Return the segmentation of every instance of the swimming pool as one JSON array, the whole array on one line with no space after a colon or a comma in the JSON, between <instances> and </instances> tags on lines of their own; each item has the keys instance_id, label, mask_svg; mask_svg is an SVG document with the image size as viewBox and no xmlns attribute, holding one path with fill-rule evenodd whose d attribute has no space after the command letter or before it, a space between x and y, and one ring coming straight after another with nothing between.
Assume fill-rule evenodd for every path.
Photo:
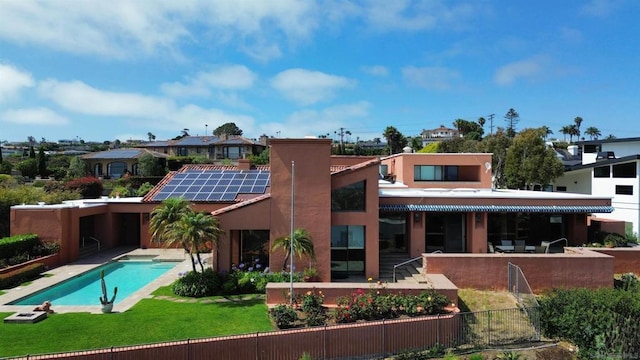
<instances>
[{"instance_id":1,"label":"swimming pool","mask_svg":"<svg viewBox=\"0 0 640 360\"><path fill-rule=\"evenodd\" d=\"M12 302L11 305L38 305L46 301L50 301L56 305L100 305L99 298L102 294L100 278L100 271L105 270L105 281L107 285L109 299L113 294L113 288L118 286L118 292L115 302L117 304L177 265L179 262L143 261L128 260L111 262L28 296Z\"/></svg>"}]
</instances>

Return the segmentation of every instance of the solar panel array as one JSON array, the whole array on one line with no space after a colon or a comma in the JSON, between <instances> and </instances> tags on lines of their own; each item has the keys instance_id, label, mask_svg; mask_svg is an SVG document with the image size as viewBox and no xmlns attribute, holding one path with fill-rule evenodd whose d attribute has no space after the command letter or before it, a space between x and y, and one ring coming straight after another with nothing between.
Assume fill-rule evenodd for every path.
<instances>
[{"instance_id":1,"label":"solar panel array","mask_svg":"<svg viewBox=\"0 0 640 360\"><path fill-rule=\"evenodd\" d=\"M189 171L175 174L171 180L152 198L152 201L162 201L172 197L182 197L187 200L199 202L233 202L239 193L248 194L264 194L270 182L270 172L261 170L228 170L224 171L218 170L187 170Z\"/></svg>"},{"instance_id":2,"label":"solar panel array","mask_svg":"<svg viewBox=\"0 0 640 360\"><path fill-rule=\"evenodd\" d=\"M133 158L139 155L142 150L138 149L116 149L118 150L105 151L94 154L96 159L124 159Z\"/></svg>"}]
</instances>

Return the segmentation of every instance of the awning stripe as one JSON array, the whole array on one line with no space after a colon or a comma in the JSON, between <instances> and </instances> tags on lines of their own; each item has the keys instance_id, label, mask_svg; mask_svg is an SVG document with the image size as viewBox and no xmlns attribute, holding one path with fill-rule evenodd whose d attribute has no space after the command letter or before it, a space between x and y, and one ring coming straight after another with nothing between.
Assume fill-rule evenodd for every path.
<instances>
[{"instance_id":1,"label":"awning stripe","mask_svg":"<svg viewBox=\"0 0 640 360\"><path fill-rule=\"evenodd\" d=\"M380 211L399 212L417 211L424 212L520 212L543 213L611 213L615 209L611 206L589 205L562 205L558 206L554 205L434 205L409 204L405 205L380 205Z\"/></svg>"}]
</instances>

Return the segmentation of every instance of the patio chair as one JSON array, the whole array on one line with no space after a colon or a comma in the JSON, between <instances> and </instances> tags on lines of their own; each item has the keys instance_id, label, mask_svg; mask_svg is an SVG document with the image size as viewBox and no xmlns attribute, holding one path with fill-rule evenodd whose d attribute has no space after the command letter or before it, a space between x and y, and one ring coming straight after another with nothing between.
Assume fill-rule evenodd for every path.
<instances>
[{"instance_id":1,"label":"patio chair","mask_svg":"<svg viewBox=\"0 0 640 360\"><path fill-rule=\"evenodd\" d=\"M515 245L514 248L514 253L525 253L526 247L525 245Z\"/></svg>"},{"instance_id":2,"label":"patio chair","mask_svg":"<svg viewBox=\"0 0 640 360\"><path fill-rule=\"evenodd\" d=\"M526 244L525 240L515 240L514 243L516 246L523 245L521 246L526 246Z\"/></svg>"},{"instance_id":3,"label":"patio chair","mask_svg":"<svg viewBox=\"0 0 640 360\"><path fill-rule=\"evenodd\" d=\"M536 246L535 249L535 253L539 254L543 253L547 253L547 246Z\"/></svg>"},{"instance_id":4,"label":"patio chair","mask_svg":"<svg viewBox=\"0 0 640 360\"><path fill-rule=\"evenodd\" d=\"M495 253L495 249L492 242L488 242L488 247L489 253Z\"/></svg>"},{"instance_id":5,"label":"patio chair","mask_svg":"<svg viewBox=\"0 0 640 360\"><path fill-rule=\"evenodd\" d=\"M513 245L513 241L511 240L501 240L501 245L504 246L511 246Z\"/></svg>"}]
</instances>

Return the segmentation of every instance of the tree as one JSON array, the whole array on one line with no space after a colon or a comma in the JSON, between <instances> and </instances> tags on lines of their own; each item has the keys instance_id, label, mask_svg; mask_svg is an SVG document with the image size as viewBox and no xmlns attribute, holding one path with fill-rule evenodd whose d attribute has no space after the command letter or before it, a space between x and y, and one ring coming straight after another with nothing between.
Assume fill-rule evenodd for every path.
<instances>
[{"instance_id":1,"label":"tree","mask_svg":"<svg viewBox=\"0 0 640 360\"><path fill-rule=\"evenodd\" d=\"M182 215L190 211L189 203L183 198L178 198L172 197L163 201L161 206L157 207L152 211L149 226L149 230L151 234L151 241L159 243L168 243L167 235L168 229L171 224L178 221Z\"/></svg>"},{"instance_id":2,"label":"tree","mask_svg":"<svg viewBox=\"0 0 640 360\"><path fill-rule=\"evenodd\" d=\"M479 141L465 138L454 138L439 142L438 149L438 153L471 153L478 152Z\"/></svg>"},{"instance_id":3,"label":"tree","mask_svg":"<svg viewBox=\"0 0 640 360\"><path fill-rule=\"evenodd\" d=\"M298 257L307 257L312 260L315 259L314 245L311 237L307 230L300 228L294 229L293 238L293 250ZM291 235L289 235L277 238L273 243L271 247L272 252L281 247L286 253L283 263L282 271L285 271L288 262L291 255L291 245L292 247Z\"/></svg>"},{"instance_id":4,"label":"tree","mask_svg":"<svg viewBox=\"0 0 640 360\"><path fill-rule=\"evenodd\" d=\"M389 150L389 154L394 154L402 152L402 150L407 144L407 140L405 136L401 133L393 126L388 126L384 131L382 135L386 138L387 142L387 146Z\"/></svg>"},{"instance_id":5,"label":"tree","mask_svg":"<svg viewBox=\"0 0 640 360\"><path fill-rule=\"evenodd\" d=\"M422 143L422 139L420 136L416 136L414 137L410 137L409 140L410 145L413 151L416 152L422 149L423 147Z\"/></svg>"},{"instance_id":6,"label":"tree","mask_svg":"<svg viewBox=\"0 0 640 360\"><path fill-rule=\"evenodd\" d=\"M506 113L504 117L505 121L507 121L508 125L507 130L507 136L511 137L512 138L516 135L515 126L519 121L520 119L518 112L514 109L510 108L508 112Z\"/></svg>"},{"instance_id":7,"label":"tree","mask_svg":"<svg viewBox=\"0 0 640 360\"><path fill-rule=\"evenodd\" d=\"M4 163L3 162L2 149L2 148L0 145L0 164Z\"/></svg>"},{"instance_id":8,"label":"tree","mask_svg":"<svg viewBox=\"0 0 640 360\"><path fill-rule=\"evenodd\" d=\"M269 163L269 149L264 149L261 153L257 155L251 154L247 157L251 160L251 164L260 165L268 165Z\"/></svg>"},{"instance_id":9,"label":"tree","mask_svg":"<svg viewBox=\"0 0 640 360\"><path fill-rule=\"evenodd\" d=\"M479 127L483 128L485 123L486 123L486 119L483 117L479 117L477 121L477 123L481 126Z\"/></svg>"},{"instance_id":10,"label":"tree","mask_svg":"<svg viewBox=\"0 0 640 360\"><path fill-rule=\"evenodd\" d=\"M505 188L507 183L504 171L507 156L507 152L513 141L512 138L508 137L505 131L502 127L498 127L496 132L484 138L479 147L480 152L493 153L491 167L493 182L493 186L497 188Z\"/></svg>"},{"instance_id":11,"label":"tree","mask_svg":"<svg viewBox=\"0 0 640 360\"><path fill-rule=\"evenodd\" d=\"M543 135L544 140L546 140L547 139L549 135L553 134L553 132L550 128L546 126L543 126L540 128Z\"/></svg>"},{"instance_id":12,"label":"tree","mask_svg":"<svg viewBox=\"0 0 640 360\"><path fill-rule=\"evenodd\" d=\"M555 179L563 174L564 170L564 166L552 149L546 146L543 140L543 131L540 129L525 129L516 136L508 150L505 166L505 174L508 188L525 189L532 189L534 185L545 185L550 183Z\"/></svg>"},{"instance_id":13,"label":"tree","mask_svg":"<svg viewBox=\"0 0 640 360\"><path fill-rule=\"evenodd\" d=\"M217 246L220 238L223 233L219 226L218 219L207 213L198 212L197 213L190 210L181 214L177 221L169 224L167 228L166 240L166 244L179 242L182 246L190 255L193 271L197 272L195 265L196 261L193 256L195 253L197 261L200 266L201 272L204 272L204 266L201 258L200 253L204 251L210 251L212 246Z\"/></svg>"},{"instance_id":14,"label":"tree","mask_svg":"<svg viewBox=\"0 0 640 360\"><path fill-rule=\"evenodd\" d=\"M462 119L456 119L453 124L463 137L476 140L480 140L484 133L482 126L475 122Z\"/></svg>"},{"instance_id":15,"label":"tree","mask_svg":"<svg viewBox=\"0 0 640 360\"><path fill-rule=\"evenodd\" d=\"M29 158L33 159L37 158L36 157L35 151L33 146L30 146L29 151Z\"/></svg>"},{"instance_id":16,"label":"tree","mask_svg":"<svg viewBox=\"0 0 640 360\"><path fill-rule=\"evenodd\" d=\"M28 158L16 164L15 168L20 171L21 175L26 177L33 178L38 174L38 167L37 160L32 158Z\"/></svg>"},{"instance_id":17,"label":"tree","mask_svg":"<svg viewBox=\"0 0 640 360\"><path fill-rule=\"evenodd\" d=\"M67 177L71 179L80 178L86 176L87 172L86 162L78 156L74 156L76 157L71 158L68 171L67 172Z\"/></svg>"},{"instance_id":18,"label":"tree","mask_svg":"<svg viewBox=\"0 0 640 360\"><path fill-rule=\"evenodd\" d=\"M592 127L588 127L585 131L584 134L589 136L591 140L597 140L600 135L601 137L601 133L600 130L595 127L591 126Z\"/></svg>"},{"instance_id":19,"label":"tree","mask_svg":"<svg viewBox=\"0 0 640 360\"><path fill-rule=\"evenodd\" d=\"M139 158L138 165L138 171L139 175L144 176L161 176L165 175L165 171L164 167L161 162L161 160L157 158L150 154L146 154Z\"/></svg>"},{"instance_id":20,"label":"tree","mask_svg":"<svg viewBox=\"0 0 640 360\"><path fill-rule=\"evenodd\" d=\"M578 139L581 133L580 130L581 123L582 125L583 119L580 117L578 116L574 118L575 129L575 133Z\"/></svg>"},{"instance_id":21,"label":"tree","mask_svg":"<svg viewBox=\"0 0 640 360\"><path fill-rule=\"evenodd\" d=\"M218 127L213 131L213 135L218 136L225 134L229 136L240 136L244 133L243 132L240 128L238 128L234 122L230 122L222 125Z\"/></svg>"},{"instance_id":22,"label":"tree","mask_svg":"<svg viewBox=\"0 0 640 360\"><path fill-rule=\"evenodd\" d=\"M147 133L148 139L149 143L150 142L155 140L156 138L156 137L153 133L149 132Z\"/></svg>"},{"instance_id":23,"label":"tree","mask_svg":"<svg viewBox=\"0 0 640 360\"><path fill-rule=\"evenodd\" d=\"M38 173L41 177L45 177L47 176L46 159L45 153L43 147L41 146L38 153L37 158Z\"/></svg>"},{"instance_id":24,"label":"tree","mask_svg":"<svg viewBox=\"0 0 640 360\"><path fill-rule=\"evenodd\" d=\"M568 133L570 138L570 142L573 142L573 136L579 137L580 132L579 131L577 125L573 124L569 125L568 126Z\"/></svg>"},{"instance_id":25,"label":"tree","mask_svg":"<svg viewBox=\"0 0 640 360\"><path fill-rule=\"evenodd\" d=\"M570 134L572 132L571 125L566 125L561 128L560 131L564 136L564 140L566 143L566 136Z\"/></svg>"}]
</instances>

